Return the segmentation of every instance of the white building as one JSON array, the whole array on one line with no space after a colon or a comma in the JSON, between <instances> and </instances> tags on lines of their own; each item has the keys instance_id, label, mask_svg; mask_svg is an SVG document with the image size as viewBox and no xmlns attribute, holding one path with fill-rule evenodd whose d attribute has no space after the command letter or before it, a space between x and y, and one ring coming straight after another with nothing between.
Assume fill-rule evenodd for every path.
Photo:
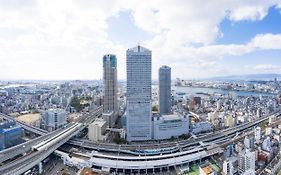
<instances>
[{"instance_id":1,"label":"white building","mask_svg":"<svg viewBox=\"0 0 281 175\"><path fill-rule=\"evenodd\" d=\"M266 131L265 134L267 136L273 135L272 134L272 127L267 127L265 131Z\"/></svg>"},{"instance_id":2,"label":"white building","mask_svg":"<svg viewBox=\"0 0 281 175\"><path fill-rule=\"evenodd\" d=\"M153 118L153 139L158 140L164 139L168 139L172 137L177 137L183 134L185 134L189 133L189 117L187 116L181 116L176 114L172 114L170 115L165 115L154 117Z\"/></svg>"},{"instance_id":3,"label":"white building","mask_svg":"<svg viewBox=\"0 0 281 175\"><path fill-rule=\"evenodd\" d=\"M252 137L246 136L244 139L244 145L246 149L250 149L250 150L254 149L254 138Z\"/></svg>"},{"instance_id":4,"label":"white building","mask_svg":"<svg viewBox=\"0 0 281 175\"><path fill-rule=\"evenodd\" d=\"M104 134L106 130L106 121L100 118L97 118L95 121L88 126L88 136L89 140L96 141L103 141L107 138L104 135Z\"/></svg>"},{"instance_id":5,"label":"white building","mask_svg":"<svg viewBox=\"0 0 281 175\"><path fill-rule=\"evenodd\" d=\"M230 157L226 159L223 163L223 173L226 175L232 175L236 173L237 171L238 162L237 157Z\"/></svg>"},{"instance_id":6,"label":"white building","mask_svg":"<svg viewBox=\"0 0 281 175\"><path fill-rule=\"evenodd\" d=\"M146 140L150 140L152 135L152 129L151 96L151 51L139 45L135 47L127 50L127 116L126 120L127 128L127 140L129 141Z\"/></svg>"},{"instance_id":7,"label":"white building","mask_svg":"<svg viewBox=\"0 0 281 175\"><path fill-rule=\"evenodd\" d=\"M271 152L272 150L270 137L268 137L263 141L262 146L262 148L264 151Z\"/></svg>"},{"instance_id":8,"label":"white building","mask_svg":"<svg viewBox=\"0 0 281 175\"><path fill-rule=\"evenodd\" d=\"M255 164L256 156L254 151L251 152L251 151L247 149L245 150L244 150L239 154L238 167L239 174L242 174L250 170L251 172L251 170L255 171Z\"/></svg>"},{"instance_id":9,"label":"white building","mask_svg":"<svg viewBox=\"0 0 281 175\"><path fill-rule=\"evenodd\" d=\"M234 168L232 163L227 160L225 160L223 164L223 173L225 173L227 175L233 175L234 173Z\"/></svg>"},{"instance_id":10,"label":"white building","mask_svg":"<svg viewBox=\"0 0 281 175\"><path fill-rule=\"evenodd\" d=\"M261 140L261 127L256 127L255 130L255 141L258 142Z\"/></svg>"},{"instance_id":11,"label":"white building","mask_svg":"<svg viewBox=\"0 0 281 175\"><path fill-rule=\"evenodd\" d=\"M67 123L66 118L66 111L62 109L50 109L46 111L45 111L42 116L41 121L41 127L46 130L51 131L53 131L57 129L62 127L63 126Z\"/></svg>"},{"instance_id":12,"label":"white building","mask_svg":"<svg viewBox=\"0 0 281 175\"><path fill-rule=\"evenodd\" d=\"M203 122L195 123L192 127L192 131L195 135L196 134L203 132L211 131L212 129L212 124L211 126L210 122L205 121Z\"/></svg>"}]
</instances>

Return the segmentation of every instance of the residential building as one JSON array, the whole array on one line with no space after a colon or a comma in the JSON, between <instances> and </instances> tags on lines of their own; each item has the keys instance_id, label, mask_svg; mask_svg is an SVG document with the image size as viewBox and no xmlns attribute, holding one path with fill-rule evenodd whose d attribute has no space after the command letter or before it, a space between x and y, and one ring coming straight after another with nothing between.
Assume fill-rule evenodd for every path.
<instances>
[{"instance_id":1,"label":"residential building","mask_svg":"<svg viewBox=\"0 0 281 175\"><path fill-rule=\"evenodd\" d=\"M261 126L260 128L259 126L255 128L255 141L258 142L261 140Z\"/></svg>"},{"instance_id":2,"label":"residential building","mask_svg":"<svg viewBox=\"0 0 281 175\"><path fill-rule=\"evenodd\" d=\"M256 171L255 170L255 165L256 155L254 151L251 151L247 149L243 150L239 155L238 166L238 170L239 174L240 174L244 173L250 170Z\"/></svg>"}]
</instances>

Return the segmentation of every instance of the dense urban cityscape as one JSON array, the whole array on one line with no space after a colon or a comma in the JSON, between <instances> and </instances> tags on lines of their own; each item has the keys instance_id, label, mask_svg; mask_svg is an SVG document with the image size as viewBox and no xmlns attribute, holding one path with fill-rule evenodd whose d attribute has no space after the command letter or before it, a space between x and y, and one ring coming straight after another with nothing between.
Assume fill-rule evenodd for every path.
<instances>
[{"instance_id":1,"label":"dense urban cityscape","mask_svg":"<svg viewBox=\"0 0 281 175\"><path fill-rule=\"evenodd\" d=\"M138 174L175 175L281 175L281 52L281 2L277 0L239 1L215 1L211 3L175 1L171 2L154 1L141 4L136 1L115 1L105 3L94 0L85 2L61 1L62 4L44 0L23 2L15 0L11 2L0 2L0 160L0 175L115 175Z\"/></svg>"}]
</instances>

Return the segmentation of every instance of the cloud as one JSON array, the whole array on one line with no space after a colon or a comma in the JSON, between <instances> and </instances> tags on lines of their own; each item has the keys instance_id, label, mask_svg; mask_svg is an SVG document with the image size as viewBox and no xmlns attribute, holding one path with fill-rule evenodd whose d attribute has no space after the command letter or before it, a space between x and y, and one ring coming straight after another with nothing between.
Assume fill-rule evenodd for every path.
<instances>
[{"instance_id":1,"label":"cloud","mask_svg":"<svg viewBox=\"0 0 281 175\"><path fill-rule=\"evenodd\" d=\"M261 49L281 49L281 34L272 34L268 33L270 34L261 34L257 35L254 39L253 38L250 44L253 48L254 47Z\"/></svg>"},{"instance_id":2,"label":"cloud","mask_svg":"<svg viewBox=\"0 0 281 175\"><path fill-rule=\"evenodd\" d=\"M281 66L268 64L259 64L252 67L254 70L265 72L280 72L281 70Z\"/></svg>"},{"instance_id":3,"label":"cloud","mask_svg":"<svg viewBox=\"0 0 281 175\"><path fill-rule=\"evenodd\" d=\"M118 58L118 78L125 79L125 52L128 47L134 47L112 41L106 32L113 29L109 29L108 22L109 17L115 16L124 11L129 11L132 16L134 25L152 35L152 39L141 42L153 52L153 74L156 79L158 67L162 64L170 64L177 68L174 73L175 76L182 76L183 71L188 74L195 70L205 69L203 73L196 71L199 77L213 72L218 73L223 69L216 62L229 55L237 56L263 49L280 49L280 36L271 34L258 35L247 43L239 45L234 44L224 45L218 45L214 42L219 38L224 36L218 27L222 20L228 19L234 22L245 20L262 20L267 14L269 8L281 2L277 0L245 0L241 1L233 0L226 1L222 0L206 1L196 0L192 1L180 0L152 0L145 3L135 0L85 0L81 1L73 0L42 0L38 1L32 0L23 1L19 0L0 0L0 62L5 62L5 66L1 71L0 79L8 78L19 79L71 79L102 79L102 70L101 59L103 54L110 53L116 54ZM126 33L119 33L127 38Z\"/></svg>"}]
</instances>

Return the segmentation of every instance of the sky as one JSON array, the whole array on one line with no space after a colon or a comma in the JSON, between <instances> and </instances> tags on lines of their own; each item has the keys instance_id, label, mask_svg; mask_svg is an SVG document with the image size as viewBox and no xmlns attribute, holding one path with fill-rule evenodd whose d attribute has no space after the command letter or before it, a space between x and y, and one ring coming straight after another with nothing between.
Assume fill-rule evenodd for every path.
<instances>
[{"instance_id":1,"label":"sky","mask_svg":"<svg viewBox=\"0 0 281 175\"><path fill-rule=\"evenodd\" d=\"M281 0L214 0L210 1L202 0L151 0L147 1L133 0L0 0L0 80L74 80L79 79L93 80L102 79L102 56L109 53L117 55L118 69L118 79L126 80L126 50L139 44L152 50L152 78L157 80L158 68L165 64L172 68L172 78L193 79L232 75L264 73L281 73Z\"/></svg>"}]
</instances>

